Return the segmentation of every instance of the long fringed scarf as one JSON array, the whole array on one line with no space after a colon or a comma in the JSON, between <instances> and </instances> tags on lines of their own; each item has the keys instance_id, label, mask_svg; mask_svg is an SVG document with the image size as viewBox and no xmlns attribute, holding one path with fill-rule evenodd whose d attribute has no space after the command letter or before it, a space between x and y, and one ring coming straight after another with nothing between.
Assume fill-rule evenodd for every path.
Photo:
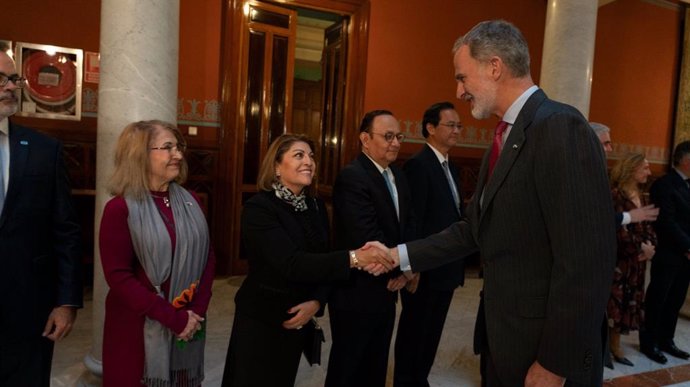
<instances>
[{"instance_id":1,"label":"long fringed scarf","mask_svg":"<svg viewBox=\"0 0 690 387\"><path fill-rule=\"evenodd\" d=\"M208 228L204 215L193 196L187 190L172 182L169 187L171 204L175 226L176 242L173 253L172 243L159 210L151 197L141 200L126 198L129 214L128 223L135 252L148 278L160 296L171 302L184 291L195 288L199 281L206 265L209 248ZM203 358L205 342L203 338L191 341L184 346L175 345L176 338L173 332L158 322L147 317L144 325L145 367L142 382L151 387L199 386L204 377L203 368ZM162 292L161 285L170 277L170 290L167 296Z\"/></svg>"}]
</instances>

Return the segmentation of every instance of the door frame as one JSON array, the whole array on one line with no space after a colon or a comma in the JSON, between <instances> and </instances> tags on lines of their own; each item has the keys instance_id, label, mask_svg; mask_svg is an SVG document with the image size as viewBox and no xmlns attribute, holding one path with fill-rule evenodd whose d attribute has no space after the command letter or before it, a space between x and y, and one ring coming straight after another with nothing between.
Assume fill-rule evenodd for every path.
<instances>
[{"instance_id":1,"label":"door frame","mask_svg":"<svg viewBox=\"0 0 690 387\"><path fill-rule=\"evenodd\" d=\"M219 179L213 205L216 210L212 226L218 274L245 274L246 262L239 261L239 243L240 239L239 224L240 208L236 208L240 193L237 185L242 183L236 177L239 149L243 142L244 114L241 108L240 97L242 93L242 61L248 60L241 55L245 50L243 46L243 34L244 22L243 7L247 0L224 0L222 12L221 64L220 72L221 76L221 124L219 134ZM260 0L264 2L291 7L308 8L347 16L351 19L348 31L348 53L346 69L347 79L344 102L343 136L340 140L341 148L340 169L359 152L358 131L358 123L363 115L370 11L370 0L284 0L270 1Z\"/></svg>"}]
</instances>

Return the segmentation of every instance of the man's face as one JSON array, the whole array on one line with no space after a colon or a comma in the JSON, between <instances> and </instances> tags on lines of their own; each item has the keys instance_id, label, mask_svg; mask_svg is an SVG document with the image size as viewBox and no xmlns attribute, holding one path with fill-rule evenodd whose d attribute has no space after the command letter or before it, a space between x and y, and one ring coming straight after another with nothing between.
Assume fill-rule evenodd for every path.
<instances>
[{"instance_id":1,"label":"man's face","mask_svg":"<svg viewBox=\"0 0 690 387\"><path fill-rule=\"evenodd\" d=\"M18 109L18 102L15 91L18 87L11 81L4 86L0 88L0 119L3 118L8 117L16 113ZM13 60L4 52L0 52L0 73L9 76L16 74L16 68Z\"/></svg>"},{"instance_id":2,"label":"man's face","mask_svg":"<svg viewBox=\"0 0 690 387\"><path fill-rule=\"evenodd\" d=\"M434 146L446 152L457 144L461 125L458 113L453 109L447 109L440 112L440 117L439 124L434 128L431 124L427 125L427 129L429 133L428 141Z\"/></svg>"},{"instance_id":3,"label":"man's face","mask_svg":"<svg viewBox=\"0 0 690 387\"><path fill-rule=\"evenodd\" d=\"M497 83L491 78L492 68L489 63L482 63L471 57L469 46L463 45L456 53L454 57L455 78L457 83L456 97L461 100L470 101L472 116L476 119L485 119L490 117L494 113L496 101L497 89Z\"/></svg>"},{"instance_id":4,"label":"man's face","mask_svg":"<svg viewBox=\"0 0 690 387\"><path fill-rule=\"evenodd\" d=\"M393 115L381 115L374 118L371 129L369 133L365 132L360 133L360 140L362 144L364 152L372 159L381 166L385 168L397 159L397 156L400 149L401 143L395 136L401 133L398 121ZM385 138L387 134L392 135L392 139L389 143Z\"/></svg>"},{"instance_id":5,"label":"man's face","mask_svg":"<svg viewBox=\"0 0 690 387\"><path fill-rule=\"evenodd\" d=\"M604 133L598 133L597 135L605 152L608 153L612 152L612 142L610 137L610 133L606 132L602 132Z\"/></svg>"}]
</instances>

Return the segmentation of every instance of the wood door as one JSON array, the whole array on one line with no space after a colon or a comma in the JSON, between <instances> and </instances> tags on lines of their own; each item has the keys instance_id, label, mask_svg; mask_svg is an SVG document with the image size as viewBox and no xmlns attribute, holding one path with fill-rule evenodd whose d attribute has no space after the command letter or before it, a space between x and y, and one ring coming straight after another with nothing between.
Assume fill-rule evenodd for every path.
<instances>
[{"instance_id":1,"label":"wood door","mask_svg":"<svg viewBox=\"0 0 690 387\"><path fill-rule=\"evenodd\" d=\"M332 169L338 170L358 152L357 126L363 112L370 0L283 0L272 2L253 0L224 0L223 5L224 18L223 22L220 151L218 195L214 198L214 245L218 262L217 273L241 274L246 272L246 261L240 259L240 220L242 204L256 192L255 182L260 162L272 139L282 133L291 131L293 106L292 95L293 85L294 45L295 7L309 8L348 16L350 23L345 27L348 38L343 45L347 47L348 56L339 63L350 78L337 98L342 98L341 127L339 142L340 155ZM282 47L287 47L287 59L283 60ZM286 46L282 39L287 36Z\"/></svg>"}]
</instances>

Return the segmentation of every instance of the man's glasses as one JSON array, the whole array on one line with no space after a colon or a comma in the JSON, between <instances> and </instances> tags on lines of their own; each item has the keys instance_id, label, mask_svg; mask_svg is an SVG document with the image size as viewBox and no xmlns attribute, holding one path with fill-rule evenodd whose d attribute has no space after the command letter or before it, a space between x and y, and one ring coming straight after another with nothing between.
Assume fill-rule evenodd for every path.
<instances>
[{"instance_id":1,"label":"man's glasses","mask_svg":"<svg viewBox=\"0 0 690 387\"><path fill-rule=\"evenodd\" d=\"M172 154L174 150L175 151L180 153L180 155L184 153L186 149L186 145L182 144L173 145L171 144L165 144L165 145L158 147L151 147L148 149L153 150L164 150Z\"/></svg>"},{"instance_id":2,"label":"man's glasses","mask_svg":"<svg viewBox=\"0 0 690 387\"><path fill-rule=\"evenodd\" d=\"M14 74L9 76L2 73L0 73L0 87L5 87L10 81L18 88L24 88L27 84L27 79L18 75L19 74Z\"/></svg>"},{"instance_id":3,"label":"man's glasses","mask_svg":"<svg viewBox=\"0 0 690 387\"><path fill-rule=\"evenodd\" d=\"M389 143L392 143L393 139L397 139L399 141L398 142L402 143L405 137L406 136L402 133L398 133L388 132L384 134L383 134L372 132L372 134L380 135L380 136L384 137L385 141Z\"/></svg>"},{"instance_id":4,"label":"man's glasses","mask_svg":"<svg viewBox=\"0 0 690 387\"><path fill-rule=\"evenodd\" d=\"M449 122L445 123L439 123L438 125L444 126L452 128L459 130L461 130L463 127L461 123L452 122Z\"/></svg>"}]
</instances>

